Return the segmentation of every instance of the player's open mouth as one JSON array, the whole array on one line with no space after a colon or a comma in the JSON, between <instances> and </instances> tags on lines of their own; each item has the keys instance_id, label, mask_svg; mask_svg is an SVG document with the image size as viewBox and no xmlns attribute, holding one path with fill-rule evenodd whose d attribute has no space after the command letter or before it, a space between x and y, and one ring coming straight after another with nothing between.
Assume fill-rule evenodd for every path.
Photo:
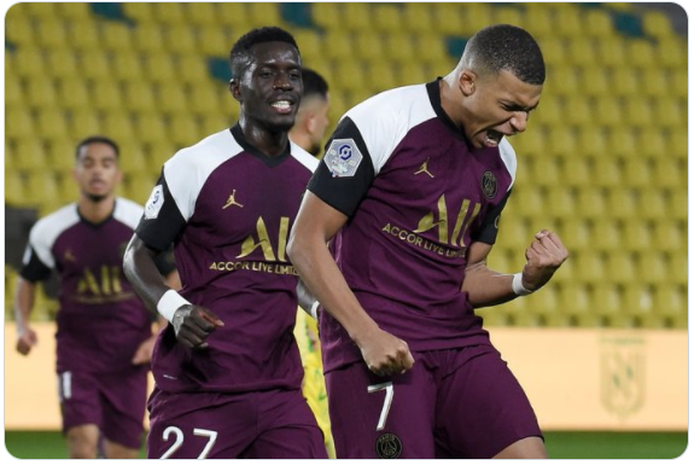
<instances>
[{"instance_id":1,"label":"player's open mouth","mask_svg":"<svg viewBox=\"0 0 700 465\"><path fill-rule=\"evenodd\" d=\"M504 134L494 130L491 129L486 131L486 145L492 147L497 147L500 142L504 136Z\"/></svg>"},{"instance_id":2,"label":"player's open mouth","mask_svg":"<svg viewBox=\"0 0 700 465\"><path fill-rule=\"evenodd\" d=\"M277 113L284 114L288 114L292 112L293 104L291 101L285 100L281 100L272 103L271 106L275 109Z\"/></svg>"}]
</instances>

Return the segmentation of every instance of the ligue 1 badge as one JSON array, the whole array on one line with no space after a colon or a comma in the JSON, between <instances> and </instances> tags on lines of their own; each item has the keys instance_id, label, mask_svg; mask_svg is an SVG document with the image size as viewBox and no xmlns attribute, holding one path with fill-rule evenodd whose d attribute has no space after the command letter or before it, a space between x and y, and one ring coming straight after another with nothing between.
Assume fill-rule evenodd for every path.
<instances>
[{"instance_id":1,"label":"ligue 1 badge","mask_svg":"<svg viewBox=\"0 0 700 465\"><path fill-rule=\"evenodd\" d=\"M353 139L337 139L332 141L324 157L324 161L333 177L350 177L354 176L362 160L363 156Z\"/></svg>"}]
</instances>

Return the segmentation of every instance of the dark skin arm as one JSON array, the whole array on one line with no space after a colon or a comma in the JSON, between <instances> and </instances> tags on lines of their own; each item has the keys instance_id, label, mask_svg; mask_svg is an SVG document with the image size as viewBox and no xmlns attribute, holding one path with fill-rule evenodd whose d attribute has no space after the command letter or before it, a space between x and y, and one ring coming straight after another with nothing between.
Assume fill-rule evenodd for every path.
<instances>
[{"instance_id":1,"label":"dark skin arm","mask_svg":"<svg viewBox=\"0 0 700 465\"><path fill-rule=\"evenodd\" d=\"M151 308L156 308L157 304L163 295L171 289L155 265L155 257L159 252L147 247L145 243L135 234L129 243L125 252L123 266L127 278L143 301ZM206 349L209 344L205 341L213 331L225 324L213 312L206 308L194 305L183 305L175 311L172 321L173 328L178 341L188 347L198 349Z\"/></svg>"},{"instance_id":2,"label":"dark skin arm","mask_svg":"<svg viewBox=\"0 0 700 465\"><path fill-rule=\"evenodd\" d=\"M346 330L353 341L357 344L370 371L381 376L386 376L405 372L413 366L414 360L406 342L381 329L362 307L350 288L329 251L327 243L345 224L348 219L345 215L327 204L308 190L303 199L300 210L291 232L287 252L304 282L323 306Z\"/></svg>"},{"instance_id":3,"label":"dark skin arm","mask_svg":"<svg viewBox=\"0 0 700 465\"><path fill-rule=\"evenodd\" d=\"M462 286L462 292L469 292L469 301L475 308L495 305L507 302L517 297L512 288L513 277L509 274L503 274L490 269L487 265L487 258L493 246L476 241L469 249L468 261ZM525 256L527 261L522 271L523 275L523 286L527 289L534 291L545 285L568 256L568 252L561 240L555 233L547 230L542 230L536 234L534 239L526 251Z\"/></svg>"}]
</instances>

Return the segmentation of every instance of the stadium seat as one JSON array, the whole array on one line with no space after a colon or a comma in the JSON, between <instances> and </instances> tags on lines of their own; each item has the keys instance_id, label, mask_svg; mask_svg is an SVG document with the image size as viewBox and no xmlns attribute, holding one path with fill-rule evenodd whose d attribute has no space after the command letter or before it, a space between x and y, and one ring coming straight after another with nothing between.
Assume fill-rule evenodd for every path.
<instances>
[{"instance_id":1,"label":"stadium seat","mask_svg":"<svg viewBox=\"0 0 700 465\"><path fill-rule=\"evenodd\" d=\"M622 125L623 117L623 112L619 100L604 96L595 98L592 101L593 120L601 127L616 131L618 127Z\"/></svg>"},{"instance_id":2,"label":"stadium seat","mask_svg":"<svg viewBox=\"0 0 700 465\"><path fill-rule=\"evenodd\" d=\"M606 201L608 212L611 218L620 219L629 219L637 217L637 204L634 195L634 191L630 188L618 185L616 186L611 186L607 193Z\"/></svg>"},{"instance_id":3,"label":"stadium seat","mask_svg":"<svg viewBox=\"0 0 700 465\"><path fill-rule=\"evenodd\" d=\"M68 130L66 135L77 142L77 141L89 136L99 134L102 132L102 124L100 120L98 112L90 107L86 107L81 109L76 109L72 111L71 116L68 121Z\"/></svg>"},{"instance_id":4,"label":"stadium seat","mask_svg":"<svg viewBox=\"0 0 700 465\"><path fill-rule=\"evenodd\" d=\"M665 317L672 322L679 328L687 327L688 313L688 307L687 292L684 291L682 286L672 285L662 285L656 287L653 297L653 303L655 312Z\"/></svg>"},{"instance_id":5,"label":"stadium seat","mask_svg":"<svg viewBox=\"0 0 700 465\"><path fill-rule=\"evenodd\" d=\"M173 25L179 25L185 23L187 19L185 12L184 3L154 3L152 6L154 20L160 23L166 24L170 26Z\"/></svg>"},{"instance_id":6,"label":"stadium seat","mask_svg":"<svg viewBox=\"0 0 700 465\"><path fill-rule=\"evenodd\" d=\"M35 76L27 79L26 82L26 93L25 102L31 109L38 109L55 107L57 102L56 93L53 82L50 78Z\"/></svg>"},{"instance_id":7,"label":"stadium seat","mask_svg":"<svg viewBox=\"0 0 700 465\"><path fill-rule=\"evenodd\" d=\"M595 46L588 36L571 33L572 35L568 42L567 51L568 60L569 64L574 65L581 68L585 68L597 65L597 58ZM568 28L569 24L564 27Z\"/></svg>"},{"instance_id":8,"label":"stadium seat","mask_svg":"<svg viewBox=\"0 0 700 465\"><path fill-rule=\"evenodd\" d=\"M50 77L73 79L80 76L76 54L71 49L55 49L53 50L47 51L46 66L47 73Z\"/></svg>"},{"instance_id":9,"label":"stadium seat","mask_svg":"<svg viewBox=\"0 0 700 465\"><path fill-rule=\"evenodd\" d=\"M625 326L629 327L633 326L630 318L621 318L622 310L623 310L620 291L617 286L609 282L601 282L592 287L591 296L591 302L592 312L599 316L602 320L605 326Z\"/></svg>"},{"instance_id":10,"label":"stadium seat","mask_svg":"<svg viewBox=\"0 0 700 465\"><path fill-rule=\"evenodd\" d=\"M632 251L639 252L649 249L652 244L651 227L649 222L639 219L628 219L622 223L623 242L625 249Z\"/></svg>"},{"instance_id":11,"label":"stadium seat","mask_svg":"<svg viewBox=\"0 0 700 465\"><path fill-rule=\"evenodd\" d=\"M180 147L186 147L192 145L200 140L201 136L198 132L198 127L194 117L188 114L175 114L170 119L168 127L168 139L172 141Z\"/></svg>"},{"instance_id":12,"label":"stadium seat","mask_svg":"<svg viewBox=\"0 0 700 465\"><path fill-rule=\"evenodd\" d=\"M63 111L59 110L55 107L37 112L37 129L43 138L63 138L68 133L66 117Z\"/></svg>"},{"instance_id":13,"label":"stadium seat","mask_svg":"<svg viewBox=\"0 0 700 465\"><path fill-rule=\"evenodd\" d=\"M607 41L612 42L616 41L612 16L611 14L603 9L593 8L588 9L580 9L580 13L582 17L583 28L586 35L598 38Z\"/></svg>"},{"instance_id":14,"label":"stadium seat","mask_svg":"<svg viewBox=\"0 0 700 465\"><path fill-rule=\"evenodd\" d=\"M654 158L664 156L667 149L668 143L663 139L665 139L663 135L660 131L645 131L639 135L639 153L646 158Z\"/></svg>"},{"instance_id":15,"label":"stadium seat","mask_svg":"<svg viewBox=\"0 0 700 465\"><path fill-rule=\"evenodd\" d=\"M611 81L611 90L614 95L620 97L627 97L639 99L640 90L639 79L639 72L631 67L619 67L612 70Z\"/></svg>"},{"instance_id":16,"label":"stadium seat","mask_svg":"<svg viewBox=\"0 0 700 465\"><path fill-rule=\"evenodd\" d=\"M514 206L514 210L524 217L528 218L537 217L541 217L546 211L544 199L545 197L542 191L542 189L532 184L524 183L520 186L516 183L517 195L513 195L509 200L509 204Z\"/></svg>"},{"instance_id":17,"label":"stadium seat","mask_svg":"<svg viewBox=\"0 0 700 465\"><path fill-rule=\"evenodd\" d=\"M174 54L184 54L191 55L197 53L197 42L195 34L195 28L186 24L179 24L177 25L171 25L164 29L164 44L167 51ZM223 56L226 50L225 49L220 52Z\"/></svg>"},{"instance_id":18,"label":"stadium seat","mask_svg":"<svg viewBox=\"0 0 700 465\"><path fill-rule=\"evenodd\" d=\"M78 65L79 71L83 79L88 79L97 83L108 81L112 78L113 74L107 55L98 49L93 50L82 50L78 56L79 60Z\"/></svg>"},{"instance_id":19,"label":"stadium seat","mask_svg":"<svg viewBox=\"0 0 700 465\"><path fill-rule=\"evenodd\" d=\"M129 142L135 140L135 132L131 118L125 111L114 111L113 112L109 112L104 116L103 127L104 133L110 137L118 141L124 141L123 143Z\"/></svg>"},{"instance_id":20,"label":"stadium seat","mask_svg":"<svg viewBox=\"0 0 700 465\"><path fill-rule=\"evenodd\" d=\"M11 73L6 73L5 80L5 104L7 108L23 106L25 102L25 96L21 81L17 76ZM10 64L6 62L6 69L12 69Z\"/></svg>"},{"instance_id":21,"label":"stadium seat","mask_svg":"<svg viewBox=\"0 0 700 465\"><path fill-rule=\"evenodd\" d=\"M440 31L440 33L446 36L459 36L468 35L468 32L474 30L474 24L485 23L484 19L485 17L483 8L472 8L469 15L465 17L461 16L459 9L455 8L456 4L440 3L435 3L433 10L433 26L435 31Z\"/></svg>"},{"instance_id":22,"label":"stadium seat","mask_svg":"<svg viewBox=\"0 0 700 465\"><path fill-rule=\"evenodd\" d=\"M620 284L624 286L634 282L638 279L635 259L633 254L626 245L623 238L622 248L608 252L606 259L606 270L609 278L609 282Z\"/></svg>"},{"instance_id":23,"label":"stadium seat","mask_svg":"<svg viewBox=\"0 0 700 465\"><path fill-rule=\"evenodd\" d=\"M155 108L150 112L146 112L138 113L136 116L135 128L137 133L137 138L143 143L155 143L162 144L169 139L168 138L165 126L164 117L161 113L156 113Z\"/></svg>"},{"instance_id":24,"label":"stadium seat","mask_svg":"<svg viewBox=\"0 0 700 465\"><path fill-rule=\"evenodd\" d=\"M50 16L46 16L37 19L35 30L37 41L37 45L46 49L60 49L64 48L68 45L67 26L67 21Z\"/></svg>"},{"instance_id":25,"label":"stadium seat","mask_svg":"<svg viewBox=\"0 0 700 465\"><path fill-rule=\"evenodd\" d=\"M567 53L563 41L559 38L555 36L543 36L539 42L543 54L546 58L547 62L547 67L548 73L555 70L564 69L568 68ZM556 80L552 80L546 84L556 87Z\"/></svg>"},{"instance_id":26,"label":"stadium seat","mask_svg":"<svg viewBox=\"0 0 700 465\"><path fill-rule=\"evenodd\" d=\"M561 284L561 289L559 297L560 302L558 311L570 316L580 319L581 317L591 313L590 291L584 286L579 283L573 282L565 282Z\"/></svg>"},{"instance_id":27,"label":"stadium seat","mask_svg":"<svg viewBox=\"0 0 700 465\"><path fill-rule=\"evenodd\" d=\"M504 5L491 8L491 13L490 17L494 24L511 24L522 27L525 22L523 13L521 8L509 6L510 5ZM482 22L474 25L474 29L475 33L479 29L485 27L489 24ZM485 20L488 16L484 18Z\"/></svg>"},{"instance_id":28,"label":"stadium seat","mask_svg":"<svg viewBox=\"0 0 700 465\"><path fill-rule=\"evenodd\" d=\"M155 92L156 102L158 110L170 115L171 114L185 113L188 109L186 92L183 85L177 82L172 81L159 84L155 88Z\"/></svg>"},{"instance_id":29,"label":"stadium seat","mask_svg":"<svg viewBox=\"0 0 700 465\"><path fill-rule=\"evenodd\" d=\"M215 4L211 3L201 2L196 3L184 3L183 5L184 15L188 23L198 26L203 26L206 28L210 28L214 29L218 21L217 16L218 13L216 9Z\"/></svg>"},{"instance_id":30,"label":"stadium seat","mask_svg":"<svg viewBox=\"0 0 700 465\"><path fill-rule=\"evenodd\" d=\"M34 206L45 208L47 210L54 209L60 204L59 191L55 175L51 172L40 170L30 174L26 191L25 192L28 196L29 203Z\"/></svg>"},{"instance_id":31,"label":"stadium seat","mask_svg":"<svg viewBox=\"0 0 700 465\"><path fill-rule=\"evenodd\" d=\"M233 98L222 85L221 90L208 86L202 86L192 85L186 95L187 97L187 106L189 111L196 115L206 116L208 114L222 114L228 106L228 102L233 103Z\"/></svg>"},{"instance_id":32,"label":"stadium seat","mask_svg":"<svg viewBox=\"0 0 700 465\"><path fill-rule=\"evenodd\" d=\"M579 8L573 4L561 4L559 8L553 9L552 12L556 36L567 38L574 38L583 37L584 33L581 15Z\"/></svg>"},{"instance_id":33,"label":"stadium seat","mask_svg":"<svg viewBox=\"0 0 700 465\"><path fill-rule=\"evenodd\" d=\"M132 43L133 37L131 33L131 27L124 22L106 21L101 23L100 31L101 37L101 46L106 50L116 52L127 52L133 50L134 44Z\"/></svg>"},{"instance_id":34,"label":"stadium seat","mask_svg":"<svg viewBox=\"0 0 700 465\"><path fill-rule=\"evenodd\" d=\"M151 23L155 22L156 20L154 16L154 3L147 3L125 2L123 6L125 16L133 20L141 26L139 27L147 26Z\"/></svg>"},{"instance_id":35,"label":"stadium seat","mask_svg":"<svg viewBox=\"0 0 700 465\"><path fill-rule=\"evenodd\" d=\"M64 2L55 4L56 12L57 16L68 19L74 19L80 21L90 21L92 16L89 3L74 3Z\"/></svg>"},{"instance_id":36,"label":"stadium seat","mask_svg":"<svg viewBox=\"0 0 700 465\"><path fill-rule=\"evenodd\" d=\"M314 3L311 4L313 23L328 33L336 33L342 29L341 12L342 6L338 3Z\"/></svg>"},{"instance_id":37,"label":"stadium seat","mask_svg":"<svg viewBox=\"0 0 700 465\"><path fill-rule=\"evenodd\" d=\"M18 142L12 158L14 159L13 163L16 169L26 173L27 172L31 173L45 170L47 165L45 150L43 144L36 138L20 138Z\"/></svg>"},{"instance_id":38,"label":"stadium seat","mask_svg":"<svg viewBox=\"0 0 700 465\"><path fill-rule=\"evenodd\" d=\"M665 253L655 250L647 250L639 253L638 270L638 281L647 285L657 286L663 283L670 282L671 280L669 272L669 264Z\"/></svg>"},{"instance_id":39,"label":"stadium seat","mask_svg":"<svg viewBox=\"0 0 700 465\"><path fill-rule=\"evenodd\" d=\"M373 32L371 18L372 14L371 9L371 4L357 2L359 3L344 3L340 4L341 12L341 16L343 19L342 26L343 30L353 33L354 32L361 33L360 35Z\"/></svg>"},{"instance_id":40,"label":"stadium seat","mask_svg":"<svg viewBox=\"0 0 700 465\"><path fill-rule=\"evenodd\" d=\"M678 220L687 220L688 216L688 190L672 189L669 194L670 199L668 203L669 207L669 214L671 219Z\"/></svg>"},{"instance_id":41,"label":"stadium seat","mask_svg":"<svg viewBox=\"0 0 700 465\"><path fill-rule=\"evenodd\" d=\"M671 37L675 35L672 23L668 15L660 11L648 11L643 14L642 20L645 33L656 39L661 39Z\"/></svg>"},{"instance_id":42,"label":"stadium seat","mask_svg":"<svg viewBox=\"0 0 700 465\"><path fill-rule=\"evenodd\" d=\"M643 188L639 191L638 198L638 206L637 213L640 218L647 220L661 220L667 216L667 209L666 200L662 190L658 189L647 189Z\"/></svg>"},{"instance_id":43,"label":"stadium seat","mask_svg":"<svg viewBox=\"0 0 700 465\"><path fill-rule=\"evenodd\" d=\"M378 32L389 33L389 38L395 33L400 33L402 26L402 16L398 6L393 4L374 4L371 19L371 27Z\"/></svg>"},{"instance_id":44,"label":"stadium seat","mask_svg":"<svg viewBox=\"0 0 700 465\"><path fill-rule=\"evenodd\" d=\"M569 219L576 215L575 208L575 204L574 195L571 188L568 185L562 186L552 186L546 189L545 201L544 208L548 215L549 215L556 219Z\"/></svg>"},{"instance_id":45,"label":"stadium seat","mask_svg":"<svg viewBox=\"0 0 700 465\"><path fill-rule=\"evenodd\" d=\"M652 226L652 240L654 250L660 250L665 252L674 253L685 251L688 249L687 238L687 226L678 222L672 222L662 219L657 219Z\"/></svg>"},{"instance_id":46,"label":"stadium seat","mask_svg":"<svg viewBox=\"0 0 700 465\"><path fill-rule=\"evenodd\" d=\"M666 38L658 41L657 46L657 54L658 64L676 77L687 79L688 75L687 71L688 67L688 53L687 42L676 38ZM688 95L686 93L682 95Z\"/></svg>"},{"instance_id":47,"label":"stadium seat","mask_svg":"<svg viewBox=\"0 0 700 465\"><path fill-rule=\"evenodd\" d=\"M389 54L385 51L384 42L380 35L372 31L364 31L353 35L354 45L356 49L355 55L357 59L367 62L372 63L378 62L382 63L386 63L386 58Z\"/></svg>"},{"instance_id":48,"label":"stadium seat","mask_svg":"<svg viewBox=\"0 0 700 465\"><path fill-rule=\"evenodd\" d=\"M651 66L655 66L655 54L653 45L648 41L640 39L641 40L632 40L627 43L626 52L631 65L637 68L643 69Z\"/></svg>"},{"instance_id":49,"label":"stadium seat","mask_svg":"<svg viewBox=\"0 0 700 465\"><path fill-rule=\"evenodd\" d=\"M608 153L614 156L620 157L622 163L629 162L634 162L639 153L639 149L636 136L631 127L625 126L610 129Z\"/></svg>"},{"instance_id":50,"label":"stadium seat","mask_svg":"<svg viewBox=\"0 0 700 465\"><path fill-rule=\"evenodd\" d=\"M75 147L79 141L87 137L98 134L97 131L91 131L86 127L80 134L70 139L52 139L48 145L47 150L47 162L56 173L70 173L75 166Z\"/></svg>"},{"instance_id":51,"label":"stadium seat","mask_svg":"<svg viewBox=\"0 0 700 465\"><path fill-rule=\"evenodd\" d=\"M217 3L216 5L218 12L217 17L219 25L227 29L233 29L239 35L256 26L251 16L251 12L246 3Z\"/></svg>"},{"instance_id":52,"label":"stadium seat","mask_svg":"<svg viewBox=\"0 0 700 465\"><path fill-rule=\"evenodd\" d=\"M654 121L655 125L660 126L663 128L671 128L683 126L686 126L688 121L687 110L687 102L681 102L675 99L669 99L667 95L653 99L653 111L655 116Z\"/></svg>"},{"instance_id":53,"label":"stadium seat","mask_svg":"<svg viewBox=\"0 0 700 465\"><path fill-rule=\"evenodd\" d=\"M631 187L643 187L651 185L651 182L653 177L650 164L647 160L643 159L635 160L630 158L623 161L622 170L624 184Z\"/></svg>"},{"instance_id":54,"label":"stadium seat","mask_svg":"<svg viewBox=\"0 0 700 465\"><path fill-rule=\"evenodd\" d=\"M608 73L604 68L596 66L589 66L591 67L586 67L581 75L581 89L584 95L599 97L608 95L610 85Z\"/></svg>"},{"instance_id":55,"label":"stadium seat","mask_svg":"<svg viewBox=\"0 0 700 465\"><path fill-rule=\"evenodd\" d=\"M656 126L660 116L658 113L654 113L649 101L646 99L642 99L638 96L629 96L623 99L623 118L627 126L643 131Z\"/></svg>"},{"instance_id":56,"label":"stadium seat","mask_svg":"<svg viewBox=\"0 0 700 465\"><path fill-rule=\"evenodd\" d=\"M283 24L279 4L273 3L246 3L248 10L248 20L245 24L250 24L250 27L259 27L268 26L271 24Z\"/></svg>"},{"instance_id":57,"label":"stadium seat","mask_svg":"<svg viewBox=\"0 0 700 465\"><path fill-rule=\"evenodd\" d=\"M403 27L405 31L413 34L422 36L425 34L429 34L434 30L434 26L431 13L432 5L420 3L405 3L403 10Z\"/></svg>"},{"instance_id":58,"label":"stadium seat","mask_svg":"<svg viewBox=\"0 0 700 465\"><path fill-rule=\"evenodd\" d=\"M222 29L217 27L199 27L195 32L198 53L204 57L219 56L228 56L230 50L233 44L232 38Z\"/></svg>"},{"instance_id":59,"label":"stadium seat","mask_svg":"<svg viewBox=\"0 0 700 465\"><path fill-rule=\"evenodd\" d=\"M162 54L166 48L163 35L163 29L161 25L157 23L152 23L150 24L142 24L132 30L132 41L134 45L134 50L138 52L145 52L149 54Z\"/></svg>"},{"instance_id":60,"label":"stadium seat","mask_svg":"<svg viewBox=\"0 0 700 465\"><path fill-rule=\"evenodd\" d=\"M668 89L670 86L669 80L665 73L661 72L656 68L647 68L640 71L641 79L641 89L644 95L656 97L668 98ZM661 115L656 114L657 117Z\"/></svg>"},{"instance_id":61,"label":"stadium seat","mask_svg":"<svg viewBox=\"0 0 700 465\"><path fill-rule=\"evenodd\" d=\"M6 40L16 44L23 48L29 48L35 46L37 40L35 32L30 19L19 12L23 8L16 8L19 6L27 4L25 3L18 3L8 11L6 18Z\"/></svg>"},{"instance_id":62,"label":"stadium seat","mask_svg":"<svg viewBox=\"0 0 700 465\"><path fill-rule=\"evenodd\" d=\"M144 206L149 197L157 180L155 176L141 172L133 172L124 178L125 196L137 203L138 203Z\"/></svg>"},{"instance_id":63,"label":"stadium seat","mask_svg":"<svg viewBox=\"0 0 700 465\"><path fill-rule=\"evenodd\" d=\"M75 51L90 51L101 50L101 35L97 23L92 21L75 20L71 20L67 33L69 46Z\"/></svg>"},{"instance_id":64,"label":"stadium seat","mask_svg":"<svg viewBox=\"0 0 700 465\"><path fill-rule=\"evenodd\" d=\"M538 38L553 37L555 28L553 16L550 9L545 7L541 4L537 3L528 4L525 4L525 10L523 14L524 28L530 32L534 36Z\"/></svg>"},{"instance_id":65,"label":"stadium seat","mask_svg":"<svg viewBox=\"0 0 700 465\"><path fill-rule=\"evenodd\" d=\"M22 107L16 107L6 109L5 124L6 137L20 139L34 136L34 121L29 109Z\"/></svg>"},{"instance_id":66,"label":"stadium seat","mask_svg":"<svg viewBox=\"0 0 700 465\"><path fill-rule=\"evenodd\" d=\"M24 50L19 50L14 53L14 63L15 67L12 71L20 78L33 77L45 77L47 73L45 67L44 59L41 52L36 49L31 48Z\"/></svg>"},{"instance_id":67,"label":"stadium seat","mask_svg":"<svg viewBox=\"0 0 700 465\"><path fill-rule=\"evenodd\" d=\"M605 252L611 252L617 250L623 245L622 238L622 232L619 223L612 218L602 217L592 223L591 230L591 235L590 242L592 249Z\"/></svg>"},{"instance_id":68,"label":"stadium seat","mask_svg":"<svg viewBox=\"0 0 700 465\"><path fill-rule=\"evenodd\" d=\"M599 253L600 247L595 250L587 251L575 255L571 254L569 259L574 259L572 265L573 273L582 284L588 284L596 286L601 283L607 281L607 275L603 258ZM599 246L600 241L593 240L593 244Z\"/></svg>"},{"instance_id":69,"label":"stadium seat","mask_svg":"<svg viewBox=\"0 0 700 465\"><path fill-rule=\"evenodd\" d=\"M606 201L601 188L590 186L583 186L578 190L578 194L576 198L575 215L579 218L590 220L594 220L607 214L606 207Z\"/></svg>"},{"instance_id":70,"label":"stadium seat","mask_svg":"<svg viewBox=\"0 0 700 465\"><path fill-rule=\"evenodd\" d=\"M563 222L561 230L557 231L565 244L568 250L585 253L586 250L589 250L593 247L598 247L598 245L592 241L590 228L588 222L579 218L575 218Z\"/></svg>"}]
</instances>

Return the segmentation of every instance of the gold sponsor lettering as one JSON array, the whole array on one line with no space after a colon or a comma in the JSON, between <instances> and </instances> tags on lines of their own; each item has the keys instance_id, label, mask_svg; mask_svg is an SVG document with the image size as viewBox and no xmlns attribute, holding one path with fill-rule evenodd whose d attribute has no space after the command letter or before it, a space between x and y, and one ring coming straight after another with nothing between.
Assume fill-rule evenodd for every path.
<instances>
[{"instance_id":1,"label":"gold sponsor lettering","mask_svg":"<svg viewBox=\"0 0 700 465\"><path fill-rule=\"evenodd\" d=\"M286 275L290 275L299 276L298 272L293 265L285 264L272 264L267 262L253 261L239 261L235 262L231 261L224 261L220 262L212 262L208 268L213 271L228 272L240 271L241 270L271 274Z\"/></svg>"},{"instance_id":2,"label":"gold sponsor lettering","mask_svg":"<svg viewBox=\"0 0 700 465\"><path fill-rule=\"evenodd\" d=\"M423 217L419 222L418 227L412 232L420 234L431 230L437 226L438 228L438 232L439 242L447 244L448 238L448 225L446 201L445 194L443 194L438 201L438 219L436 222L434 212L430 212Z\"/></svg>"},{"instance_id":3,"label":"gold sponsor lettering","mask_svg":"<svg viewBox=\"0 0 700 465\"><path fill-rule=\"evenodd\" d=\"M290 218L286 217L281 217L278 237L277 258L276 256L269 237L268 229L263 218L259 217L256 224L257 239L254 233L247 237L242 245L241 252L236 258L243 258L250 255L259 248L261 248L266 261L274 261L287 262L286 255L286 247L288 238Z\"/></svg>"},{"instance_id":4,"label":"gold sponsor lettering","mask_svg":"<svg viewBox=\"0 0 700 465\"><path fill-rule=\"evenodd\" d=\"M424 238L413 232L405 230L388 222L382 229L382 231L402 241L413 245L417 247L442 256L446 256L450 258L458 257L463 258L466 256L466 249L450 249Z\"/></svg>"},{"instance_id":5,"label":"gold sponsor lettering","mask_svg":"<svg viewBox=\"0 0 700 465\"><path fill-rule=\"evenodd\" d=\"M84 301L80 299L85 299L84 295L91 294L94 296L111 296L124 294L124 291L121 279L121 267L117 266L113 266L103 265L99 270L99 281L91 269L87 268L83 269L83 275L77 286L77 296L75 300Z\"/></svg>"},{"instance_id":6,"label":"gold sponsor lettering","mask_svg":"<svg viewBox=\"0 0 700 465\"><path fill-rule=\"evenodd\" d=\"M477 216L481 208L481 203L475 203L471 214L467 221L466 218L471 206L471 200L467 199L463 200L458 213L456 222L452 231L451 237L449 237L449 223L447 205L445 194L443 194L438 201L437 206L437 212L438 218L436 222L435 217L435 213L431 211L424 216L419 222L418 226L413 232L418 234L426 232L438 226L438 242L442 244L458 247L466 247L465 236L467 231Z\"/></svg>"}]
</instances>

